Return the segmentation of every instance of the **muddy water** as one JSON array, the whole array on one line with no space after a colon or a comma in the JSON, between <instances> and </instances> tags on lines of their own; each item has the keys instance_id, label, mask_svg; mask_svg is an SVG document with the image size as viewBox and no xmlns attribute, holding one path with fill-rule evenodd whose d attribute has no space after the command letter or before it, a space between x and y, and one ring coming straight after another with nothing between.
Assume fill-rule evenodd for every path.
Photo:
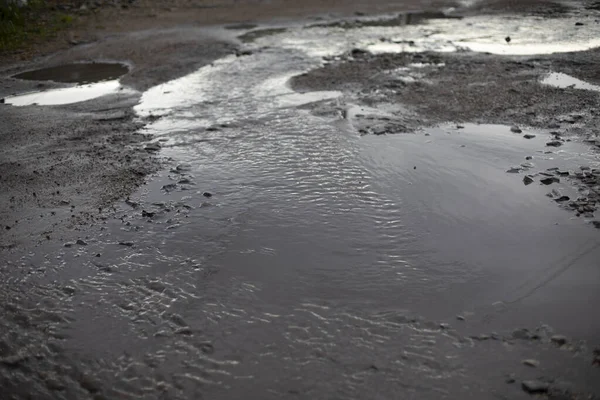
<instances>
[{"instance_id":1,"label":"muddy water","mask_svg":"<svg viewBox=\"0 0 600 400\"><path fill-rule=\"evenodd\" d=\"M524 131L537 136L529 141L506 126L448 124L403 135L361 136L357 128L363 115L377 113L391 119L401 109L369 110L339 92L294 93L285 85L289 77L320 64L312 46L300 52L292 36L281 36L282 44L244 57L228 57L185 77L147 91L136 109L140 116L161 117L147 127L173 165L117 209L117 218L104 221L84 240L88 244L38 249L10 265L12 286L5 299L8 318L28 333L1 339L17 350L2 362L12 368L1 383L17 393L19 383L41 398L90 398L100 393L107 398L387 398L437 399L442 398L529 398L518 385L521 380L541 377L571 384L576 391L599 393L597 371L590 367L590 349L578 346L561 349L547 342L551 327L538 332L545 340L532 342L512 339L512 329L548 324L571 341L596 338L600 322L591 317L598 302L598 232L544 195L553 189L577 196L566 180L548 187L540 184L538 173L554 167L573 170L583 163L598 165L597 155L578 142L566 142L560 149L547 152L548 131ZM14 268L36 265L37 271L14 278ZM28 286L34 305L13 294ZM528 357L542 362L537 370L521 364ZM20 309L37 309L26 321L18 319ZM493 334L497 340L472 340L469 335ZM524 163L531 156L526 172L505 172ZM524 174L534 175L535 184L523 185ZM516 374L517 385L504 383L509 374ZM465 323L455 320L457 313L467 317ZM32 377L30 370L45 372Z\"/></svg>"}]
</instances>

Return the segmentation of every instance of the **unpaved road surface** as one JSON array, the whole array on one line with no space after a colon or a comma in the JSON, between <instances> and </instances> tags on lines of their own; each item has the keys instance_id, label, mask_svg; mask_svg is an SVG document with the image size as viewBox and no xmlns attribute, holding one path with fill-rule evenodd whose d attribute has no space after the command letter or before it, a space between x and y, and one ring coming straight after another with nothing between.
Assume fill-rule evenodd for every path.
<instances>
[{"instance_id":1,"label":"unpaved road surface","mask_svg":"<svg viewBox=\"0 0 600 400\"><path fill-rule=\"evenodd\" d=\"M275 2L238 5L249 13L218 20L223 8L215 2L214 26L177 26L191 10L158 29L119 33L24 63L6 64L0 84L0 167L2 237L0 276L0 387L3 399L230 399L234 398L369 399L457 399L597 398L600 394L600 322L595 312L600 299L599 238L600 170L598 129L600 14L592 2L476 2L468 6L446 4L422 13L389 13L393 6L376 3L379 15L363 15L362 5L334 2L300 10ZM31 69L84 61L121 62L129 71L120 78L73 87L69 80L82 71L75 64L64 82L24 81L11 76ZM149 22L132 8L131 30ZM395 4L398 9L423 5Z\"/></svg>"}]
</instances>

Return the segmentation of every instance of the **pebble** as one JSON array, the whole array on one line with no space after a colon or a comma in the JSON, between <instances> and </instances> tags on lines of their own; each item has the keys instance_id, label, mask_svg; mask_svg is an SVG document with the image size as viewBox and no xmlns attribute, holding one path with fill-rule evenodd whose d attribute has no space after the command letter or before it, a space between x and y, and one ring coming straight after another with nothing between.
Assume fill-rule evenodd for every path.
<instances>
[{"instance_id":1,"label":"pebble","mask_svg":"<svg viewBox=\"0 0 600 400\"><path fill-rule=\"evenodd\" d=\"M568 201L571 199L568 196L564 195L560 197L555 199L556 202L563 202Z\"/></svg>"},{"instance_id":2,"label":"pebble","mask_svg":"<svg viewBox=\"0 0 600 400\"><path fill-rule=\"evenodd\" d=\"M555 140L553 141L547 142L545 146L556 147L562 146L562 142L557 140Z\"/></svg>"},{"instance_id":3,"label":"pebble","mask_svg":"<svg viewBox=\"0 0 600 400\"><path fill-rule=\"evenodd\" d=\"M550 338L550 339L552 342L561 346L567 343L567 339L565 336L561 335L555 335Z\"/></svg>"},{"instance_id":4,"label":"pebble","mask_svg":"<svg viewBox=\"0 0 600 400\"><path fill-rule=\"evenodd\" d=\"M517 126L512 126L510 129L511 132L516 133L522 133L522 130Z\"/></svg>"},{"instance_id":5,"label":"pebble","mask_svg":"<svg viewBox=\"0 0 600 400\"><path fill-rule=\"evenodd\" d=\"M133 242L129 241L121 241L117 244L124 246L131 247L135 244Z\"/></svg>"},{"instance_id":6,"label":"pebble","mask_svg":"<svg viewBox=\"0 0 600 400\"><path fill-rule=\"evenodd\" d=\"M76 242L77 246L78 245L86 246L87 244L87 242L83 241L85 240L79 239Z\"/></svg>"},{"instance_id":7,"label":"pebble","mask_svg":"<svg viewBox=\"0 0 600 400\"><path fill-rule=\"evenodd\" d=\"M65 242L63 246L67 248L69 248L73 246L75 244L72 242Z\"/></svg>"},{"instance_id":8,"label":"pebble","mask_svg":"<svg viewBox=\"0 0 600 400\"><path fill-rule=\"evenodd\" d=\"M523 137L526 139L532 139L536 137L536 135L530 134L525 134Z\"/></svg>"},{"instance_id":9,"label":"pebble","mask_svg":"<svg viewBox=\"0 0 600 400\"><path fill-rule=\"evenodd\" d=\"M205 192L204 191L203 196L208 198L212 197L212 194L209 192Z\"/></svg>"},{"instance_id":10,"label":"pebble","mask_svg":"<svg viewBox=\"0 0 600 400\"><path fill-rule=\"evenodd\" d=\"M525 159L527 160L531 160L534 158L531 156L526 156Z\"/></svg>"},{"instance_id":11,"label":"pebble","mask_svg":"<svg viewBox=\"0 0 600 400\"><path fill-rule=\"evenodd\" d=\"M510 43L511 39L511 38L512 37L509 36L505 37L505 41L508 43Z\"/></svg>"},{"instance_id":12,"label":"pebble","mask_svg":"<svg viewBox=\"0 0 600 400\"><path fill-rule=\"evenodd\" d=\"M531 380L527 381L522 381L522 386L523 390L530 394L541 393L545 393L549 391L549 384L542 382L538 380Z\"/></svg>"},{"instance_id":13,"label":"pebble","mask_svg":"<svg viewBox=\"0 0 600 400\"><path fill-rule=\"evenodd\" d=\"M161 148L160 144L158 143L150 143L144 147L145 150L151 152L159 151Z\"/></svg>"},{"instance_id":14,"label":"pebble","mask_svg":"<svg viewBox=\"0 0 600 400\"><path fill-rule=\"evenodd\" d=\"M532 359L525 359L527 360L523 360L522 363L527 366L534 367L540 366L539 365L539 361Z\"/></svg>"},{"instance_id":15,"label":"pebble","mask_svg":"<svg viewBox=\"0 0 600 400\"><path fill-rule=\"evenodd\" d=\"M542 179L539 181L545 185L549 185L553 183L559 183L560 181L558 178L554 177L549 177Z\"/></svg>"},{"instance_id":16,"label":"pebble","mask_svg":"<svg viewBox=\"0 0 600 400\"><path fill-rule=\"evenodd\" d=\"M528 185L534 182L534 180L531 176L527 175L523 178L523 183L526 185Z\"/></svg>"},{"instance_id":17,"label":"pebble","mask_svg":"<svg viewBox=\"0 0 600 400\"><path fill-rule=\"evenodd\" d=\"M518 173L522 171L522 168L518 167L513 167L509 169L505 172L510 173Z\"/></svg>"},{"instance_id":18,"label":"pebble","mask_svg":"<svg viewBox=\"0 0 600 400\"><path fill-rule=\"evenodd\" d=\"M457 315L456 318L457 320L461 321L465 321L465 317L461 315Z\"/></svg>"}]
</instances>

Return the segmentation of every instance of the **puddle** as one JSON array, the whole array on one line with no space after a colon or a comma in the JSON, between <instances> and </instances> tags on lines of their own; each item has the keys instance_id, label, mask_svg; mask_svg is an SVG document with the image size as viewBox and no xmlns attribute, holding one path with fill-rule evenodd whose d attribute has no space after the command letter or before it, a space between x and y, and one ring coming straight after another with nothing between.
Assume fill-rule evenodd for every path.
<instances>
[{"instance_id":1,"label":"puddle","mask_svg":"<svg viewBox=\"0 0 600 400\"><path fill-rule=\"evenodd\" d=\"M542 84L551 86L559 88L571 88L585 90L600 91L600 86L591 84L566 74L562 73L550 73L545 75L541 81Z\"/></svg>"},{"instance_id":2,"label":"puddle","mask_svg":"<svg viewBox=\"0 0 600 400\"><path fill-rule=\"evenodd\" d=\"M320 57L340 54L354 47L366 49L374 53L419 52L431 51L438 52L467 50L505 55L523 55L559 53L588 50L600 46L599 24L592 18L576 18L544 19L528 16L506 16L489 16L467 17L462 19L440 18L425 19L403 22L400 17L392 20L380 19L379 21L363 20L337 25L317 25L299 30L290 30L285 38L277 37L263 37L256 40L264 45L282 45L287 48L303 51L311 55ZM585 29L575 25L575 21L584 23Z\"/></svg>"},{"instance_id":3,"label":"puddle","mask_svg":"<svg viewBox=\"0 0 600 400\"><path fill-rule=\"evenodd\" d=\"M133 94L133 90L121 86L117 79L108 81L76 86L74 87L36 92L13 96L9 96L4 99L5 103L17 106L40 105L57 105L70 104L90 100L99 97L111 94Z\"/></svg>"},{"instance_id":4,"label":"puddle","mask_svg":"<svg viewBox=\"0 0 600 400\"><path fill-rule=\"evenodd\" d=\"M126 65L119 63L74 63L29 71L14 75L13 78L26 80L45 81L51 81L65 83L73 83L84 84L116 79L128 73L129 69Z\"/></svg>"}]
</instances>

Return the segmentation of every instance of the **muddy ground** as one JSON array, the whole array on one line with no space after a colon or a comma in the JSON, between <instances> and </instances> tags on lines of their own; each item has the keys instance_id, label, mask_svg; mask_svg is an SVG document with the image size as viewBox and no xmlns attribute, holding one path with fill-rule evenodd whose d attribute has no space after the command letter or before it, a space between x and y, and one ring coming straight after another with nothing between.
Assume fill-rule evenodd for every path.
<instances>
[{"instance_id":1,"label":"muddy ground","mask_svg":"<svg viewBox=\"0 0 600 400\"><path fill-rule=\"evenodd\" d=\"M427 380L415 390L433 399L460 393L468 397L522 398L531 394L549 398L595 398L594 376L600 355L592 343L583 343L562 336L533 320L526 330L510 325L499 335L474 324L476 332L463 336L448 324L396 316L393 311L353 316L345 312L344 304L322 309L308 307L306 321L283 306L283 319L274 318L280 310L267 301L261 319L270 325L245 329L230 311L256 303L255 295L242 279L232 292L215 289L216 294L202 292L205 278L229 282L201 255L186 256L189 248L213 250L193 226L184 235L189 242L173 242L174 255L162 253L165 239L156 229L179 229L193 212L207 232L221 234L218 223L252 219L245 210L238 218L221 218L217 200L201 186L207 177L186 175L190 167L176 165L147 143L157 141L142 129L160 118L153 115L141 116L132 110L148 89L188 74L227 55L242 57L268 53L268 47L251 48L255 40L286 32L285 25L301 18L306 27L318 25L339 29L387 25L406 20L403 16L361 20L365 15L425 7L436 9L442 3L399 2L278 2L171 1L130 3L125 7L80 7L81 25L44 48L5 57L0 72L0 98L17 93L63 87L61 83L20 81L11 76L38 67L84 61L120 61L131 69L120 81L133 91L69 105L15 107L0 103L0 257L7 259L0 271L5 282L1 295L4 318L0 322L0 387L9 399L42 398L189 398L192 393L198 397L235 375L237 394L271 386L269 376L259 376L258 384L245 383L257 365L242 363L239 377L227 370L256 355L253 339L265 342L260 366L280 366L279 344L303 370L291 371L292 385L283 378L274 397L322 398L325 392L345 399L333 380L345 376L352 395L363 398L382 383L390 383L379 376L406 374L410 390L423 371L449 377L445 392L429 391ZM360 135L408 134L446 122L458 129L472 123L512 125L514 135L525 136L521 129L539 128L555 133L547 152L578 138L592 148L600 146L598 92L539 85L539 80L548 72L559 71L600 86L598 49L554 55L504 56L473 52L374 54L359 49L324 60L324 65L293 78L289 85L298 92L340 90L352 103L377 108L402 105L396 114L353 114L351 122ZM514 12L546 18L559 18L572 10L568 4L540 1L489 1L455 11L453 16ZM578 216L593 220L600 200L600 170L583 168L568 177L580 186L580 199L559 202ZM197 184L198 199L138 204L138 200L121 203L158 172L172 184L150 190L166 195ZM365 366L347 355L348 343L326 341L347 336L355 343L384 343L359 359L376 360ZM407 336L416 344L402 355L410 367L396 371L398 362L386 358L399 345L390 338L405 337L404 327L422 337ZM348 120L348 110L331 100L301 106L314 114ZM469 349L463 376L455 376L451 354L463 347ZM240 36L235 40L203 28L206 24L225 24ZM205 133L227 136L240 126L221 124L201 130ZM322 352L303 334L316 326L324 344ZM219 309L214 315L198 315L199 304ZM331 369L333 385L313 385ZM276 341L295 337L297 324L301 333L289 348ZM561 379L564 368L576 383L566 388ZM558 170L535 176L534 180L563 176ZM223 265L235 264L237 253L225 254ZM450 316L452 324L461 324L472 315ZM107 230L127 237L123 241L103 236ZM501 368L491 363L489 354L500 354ZM197 214L204 209L218 216L213 220ZM231 398L230 392L222 391L215 398ZM418 353L429 346L442 352ZM492 371L493 379L481 378L484 371ZM138 266L157 268L154 275ZM165 261L156 267L148 259ZM418 71L402 69L418 64ZM265 126L249 126L250 133ZM276 334L261 336L271 328ZM240 251L242 259L253 256Z\"/></svg>"}]
</instances>

